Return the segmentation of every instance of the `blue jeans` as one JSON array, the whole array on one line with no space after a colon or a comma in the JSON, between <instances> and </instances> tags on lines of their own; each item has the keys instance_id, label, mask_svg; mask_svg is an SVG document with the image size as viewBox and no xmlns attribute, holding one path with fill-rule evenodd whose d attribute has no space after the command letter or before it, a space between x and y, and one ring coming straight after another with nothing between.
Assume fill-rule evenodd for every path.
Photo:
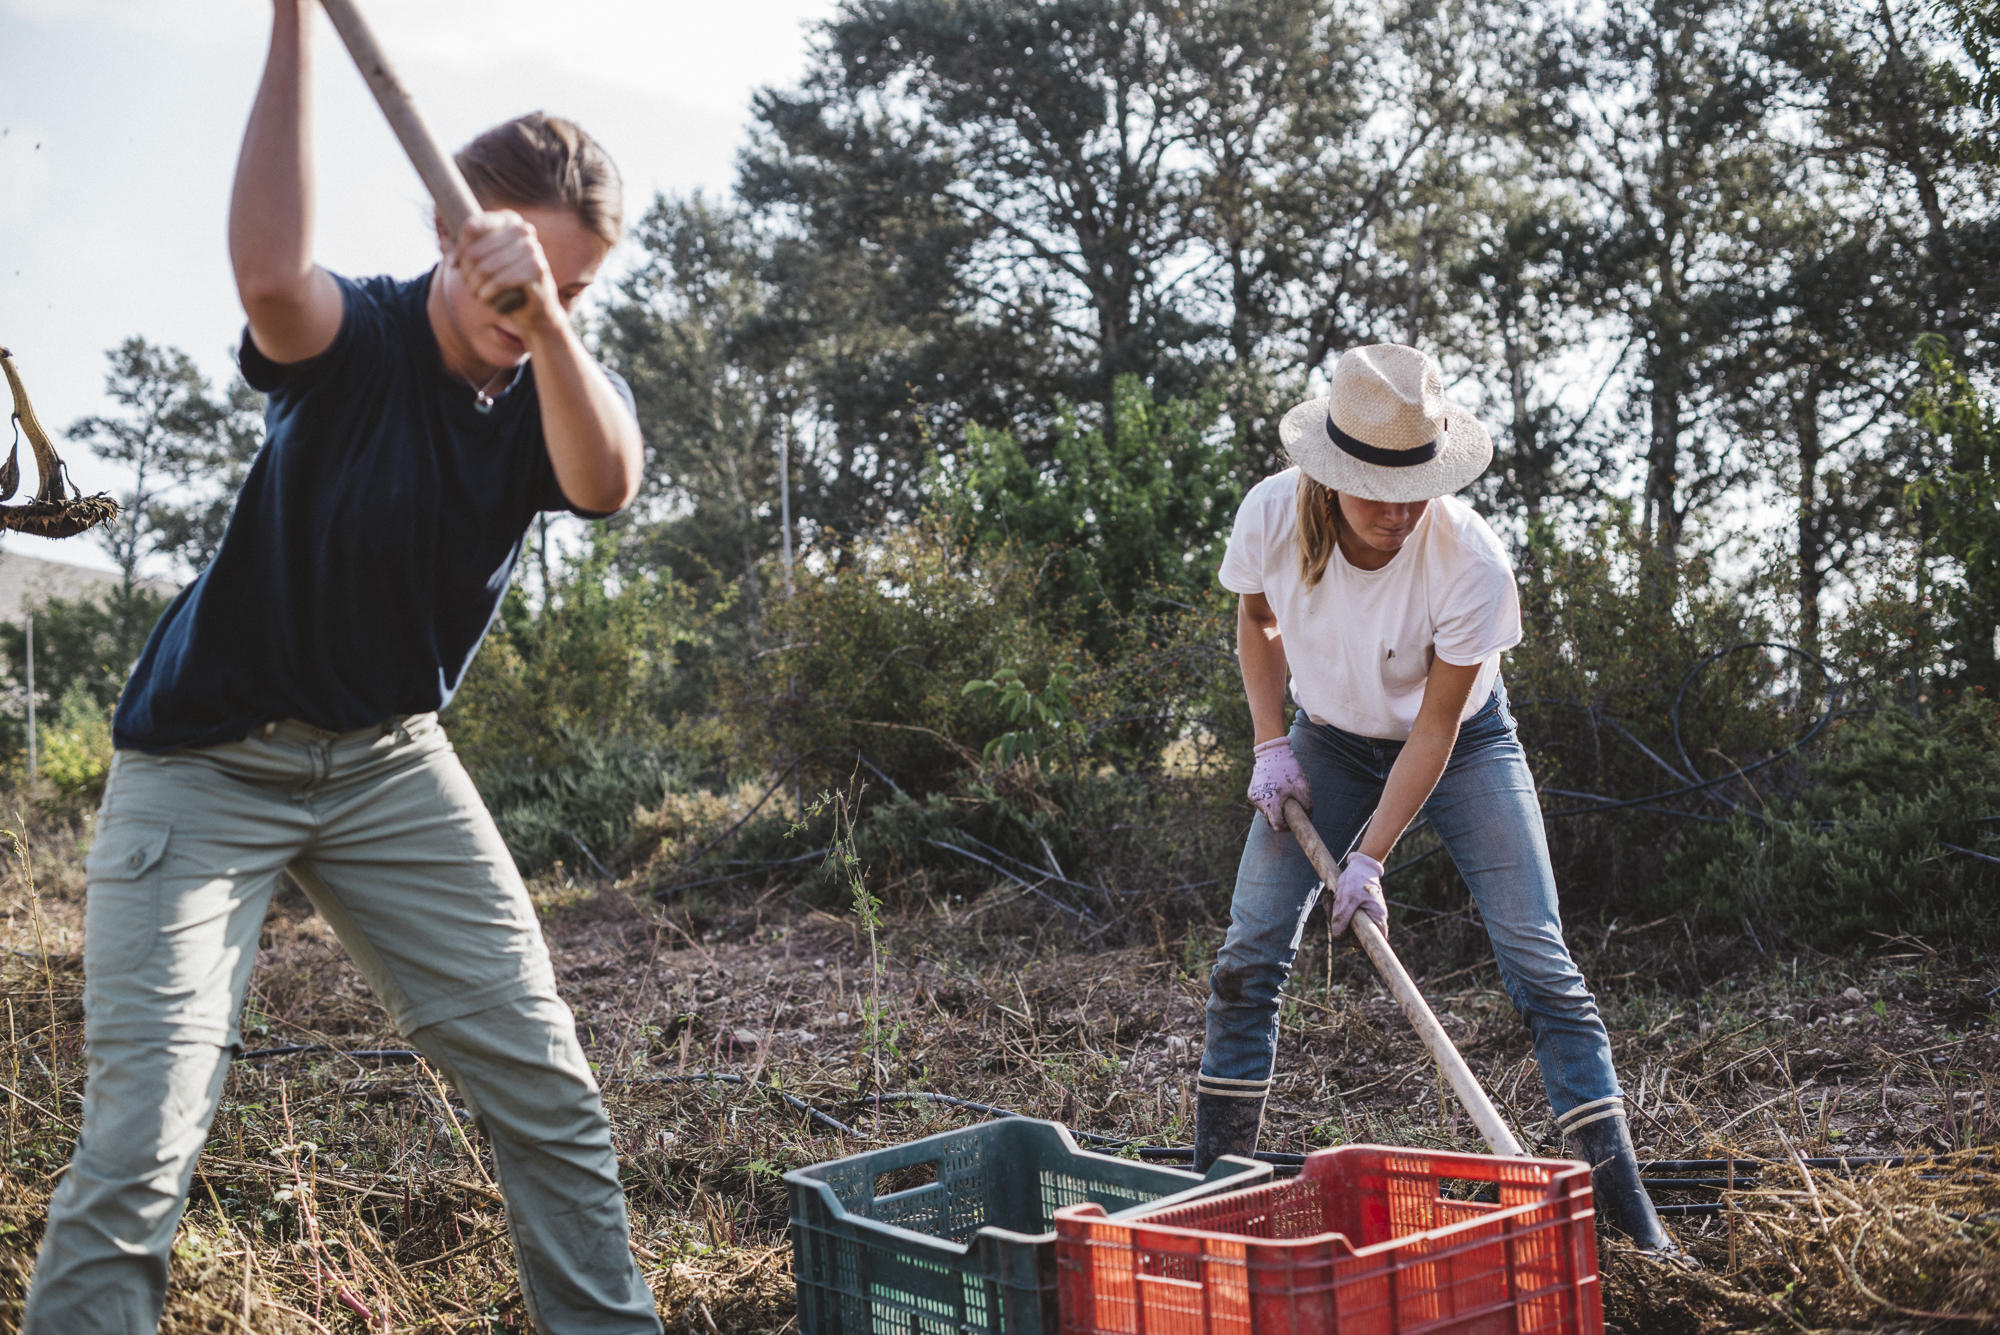
<instances>
[{"instance_id":1,"label":"blue jeans","mask_svg":"<svg viewBox=\"0 0 2000 1335\"><path fill-rule=\"evenodd\" d=\"M1463 724L1448 764L1424 810L1470 889L1489 934L1504 988L1531 1031L1549 1102L1558 1116L1578 1105L1620 1095L1605 1026L1562 936L1556 888L1532 778L1501 686L1485 706ZM1278 1033L1278 998L1293 965L1307 919L1322 887L1291 833L1272 831L1260 815L1254 817L1239 866L1228 933L1212 973L1202 1074L1225 1085L1253 1089L1272 1076ZM1313 824L1335 855L1346 851L1377 803L1402 742L1364 738L1298 714L1290 733L1291 746L1312 789Z\"/></svg>"}]
</instances>

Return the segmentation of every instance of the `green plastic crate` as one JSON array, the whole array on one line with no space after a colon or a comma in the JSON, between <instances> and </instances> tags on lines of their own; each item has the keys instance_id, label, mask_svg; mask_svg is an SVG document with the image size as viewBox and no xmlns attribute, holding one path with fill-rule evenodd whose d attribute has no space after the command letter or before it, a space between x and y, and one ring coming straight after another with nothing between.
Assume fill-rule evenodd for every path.
<instances>
[{"instance_id":1,"label":"green plastic crate","mask_svg":"<svg viewBox=\"0 0 2000 1335\"><path fill-rule=\"evenodd\" d=\"M1191 1172L1080 1150L1065 1127L1053 1122L1011 1117L787 1173L801 1335L1057 1335L1054 1213L1063 1206L1093 1201L1113 1215L1257 1184L1271 1177L1270 1166L1232 1157L1218 1160L1205 1179Z\"/></svg>"}]
</instances>

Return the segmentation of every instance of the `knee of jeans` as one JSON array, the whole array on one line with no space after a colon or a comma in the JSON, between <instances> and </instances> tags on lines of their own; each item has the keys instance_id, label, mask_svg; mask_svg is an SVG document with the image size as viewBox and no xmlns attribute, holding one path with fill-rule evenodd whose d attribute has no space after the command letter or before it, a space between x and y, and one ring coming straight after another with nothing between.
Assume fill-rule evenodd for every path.
<instances>
[{"instance_id":1,"label":"knee of jeans","mask_svg":"<svg viewBox=\"0 0 2000 1335\"><path fill-rule=\"evenodd\" d=\"M1502 980L1511 1001L1523 1020L1532 1024L1537 1017L1561 1020L1597 1021L1598 1013L1594 997L1579 972L1573 969L1542 976L1506 975Z\"/></svg>"},{"instance_id":2,"label":"knee of jeans","mask_svg":"<svg viewBox=\"0 0 2000 1335\"><path fill-rule=\"evenodd\" d=\"M1211 1006L1259 1008L1274 1005L1288 973L1284 966L1275 963L1239 964L1218 963L1211 973Z\"/></svg>"}]
</instances>

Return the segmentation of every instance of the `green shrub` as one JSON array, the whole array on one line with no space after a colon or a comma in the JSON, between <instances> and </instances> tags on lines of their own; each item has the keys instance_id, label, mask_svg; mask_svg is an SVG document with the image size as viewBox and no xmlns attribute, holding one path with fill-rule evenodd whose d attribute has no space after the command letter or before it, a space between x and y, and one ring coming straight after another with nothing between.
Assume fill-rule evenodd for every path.
<instances>
[{"instance_id":1,"label":"green shrub","mask_svg":"<svg viewBox=\"0 0 2000 1335\"><path fill-rule=\"evenodd\" d=\"M533 607L517 582L444 719L453 741L524 873L533 874L561 861L575 866L584 860L579 842L609 867L623 859L638 809L658 807L669 782L684 784L730 746L717 721L683 690L682 660L703 647L703 626L684 589L665 576L611 579L605 550L593 545L552 584L541 607Z\"/></svg>"},{"instance_id":2,"label":"green shrub","mask_svg":"<svg viewBox=\"0 0 2000 1335\"><path fill-rule=\"evenodd\" d=\"M1745 917L1821 949L1840 949L1905 932L1940 942L1989 949L2000 942L2000 865L1986 859L2000 856L2000 705L1976 695L1953 703L1924 719L1890 707L1839 724L1797 796L1775 804L1763 819L1744 815L1696 834L1667 866L1662 898L1729 925Z\"/></svg>"},{"instance_id":3,"label":"green shrub","mask_svg":"<svg viewBox=\"0 0 2000 1335\"><path fill-rule=\"evenodd\" d=\"M1010 550L1030 558L1039 574L1034 595L1043 620L1071 629L1100 656L1112 648L1120 620L1152 606L1186 606L1204 601L1214 590L1216 573L1242 490L1234 474L1236 450L1215 399L1156 401L1140 377L1122 376L1114 386L1114 431L1084 425L1072 405L1062 405L1056 431L1044 457L1034 460L1015 437L970 426L959 450L937 462L925 479L926 494L958 533L980 552Z\"/></svg>"},{"instance_id":4,"label":"green shrub","mask_svg":"<svg viewBox=\"0 0 2000 1335\"><path fill-rule=\"evenodd\" d=\"M38 773L64 795L94 797L101 793L113 754L111 707L99 702L89 682L76 680L65 691L53 722L38 724Z\"/></svg>"},{"instance_id":5,"label":"green shrub","mask_svg":"<svg viewBox=\"0 0 2000 1335\"><path fill-rule=\"evenodd\" d=\"M1093 635L1112 649L1102 658L1042 614L1040 557L1003 542L972 543L952 519L933 517L854 548L846 565L803 564L795 598L772 608L764 630L775 643L738 685L730 707L745 748L770 774L794 766L804 794L850 793L852 848L893 896L974 895L990 887L1061 901L1051 916L1115 915L1130 893L1216 880L1236 855L1243 828L1240 763L1247 755L1248 724L1229 634L1228 599L1217 593L1194 607L1139 598L1142 611L1101 614ZM790 860L832 841L828 817L799 819L796 800L778 799L710 859L710 871L766 866L829 906L845 895L839 877Z\"/></svg>"},{"instance_id":6,"label":"green shrub","mask_svg":"<svg viewBox=\"0 0 2000 1335\"><path fill-rule=\"evenodd\" d=\"M565 732L658 742L666 739L687 701L677 697L681 657L700 646L703 628L684 588L664 577L610 578L608 557L595 546L564 571L539 608L532 606L518 578L445 717L455 745L475 775L552 761L563 749Z\"/></svg>"},{"instance_id":7,"label":"green shrub","mask_svg":"<svg viewBox=\"0 0 2000 1335\"><path fill-rule=\"evenodd\" d=\"M940 524L924 521L855 548L851 561L815 574L802 564L794 598L771 606L764 631L772 644L728 690L730 711L747 751L771 769L796 764L807 791L842 789L865 761L916 798L953 786L964 771L977 769L986 746L1012 729L1004 704L991 693L966 692L967 683L1013 674L1038 693L1083 655L1040 624L1033 614L1034 572L1004 551L978 560L970 545Z\"/></svg>"},{"instance_id":8,"label":"green shrub","mask_svg":"<svg viewBox=\"0 0 2000 1335\"><path fill-rule=\"evenodd\" d=\"M619 738L605 739L565 722L549 729L539 762L507 766L485 765L479 773L479 787L523 873L533 874L560 862L573 866L587 865L592 857L606 866L622 861L640 813L659 806L670 784L686 779L676 771L670 750L664 745Z\"/></svg>"}]
</instances>

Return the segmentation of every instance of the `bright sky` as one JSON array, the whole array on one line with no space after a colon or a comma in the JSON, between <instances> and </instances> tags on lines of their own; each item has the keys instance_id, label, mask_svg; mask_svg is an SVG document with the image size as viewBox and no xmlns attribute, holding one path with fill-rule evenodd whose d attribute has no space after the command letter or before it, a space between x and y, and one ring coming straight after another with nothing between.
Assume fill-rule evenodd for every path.
<instances>
[{"instance_id":1,"label":"bright sky","mask_svg":"<svg viewBox=\"0 0 2000 1335\"><path fill-rule=\"evenodd\" d=\"M57 435L79 417L104 410L105 353L133 334L187 351L220 387L241 322L225 254L225 214L234 160L269 36L269 5L262 0L0 0L0 346L11 348L40 418ZM439 141L452 150L486 126L536 107L575 118L604 143L625 176L628 218L635 219L656 192L727 191L756 88L793 84L805 67L809 24L832 13L833 0L736 0L720 5L671 0L570 0L561 6L517 0L360 0L361 9ZM316 16L317 253L322 263L349 274L418 273L435 258L427 197L324 16ZM52 543L8 533L0 548L96 566L109 564L88 536ZM86 491L123 489L126 480L85 454L65 448L73 479ZM24 490L34 473L23 447Z\"/></svg>"}]
</instances>

